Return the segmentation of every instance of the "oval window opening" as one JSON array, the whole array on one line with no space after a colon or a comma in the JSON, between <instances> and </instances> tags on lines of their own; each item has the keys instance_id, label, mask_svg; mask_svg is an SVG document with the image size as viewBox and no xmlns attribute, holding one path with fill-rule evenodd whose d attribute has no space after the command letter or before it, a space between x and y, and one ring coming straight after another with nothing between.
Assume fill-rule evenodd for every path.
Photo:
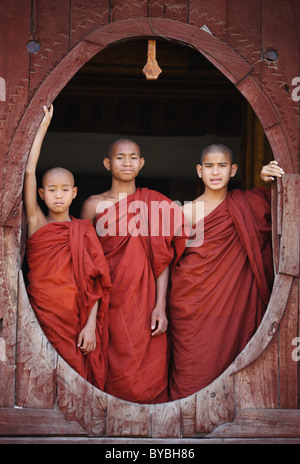
<instances>
[{"instance_id":1,"label":"oval window opening","mask_svg":"<svg viewBox=\"0 0 300 464\"><path fill-rule=\"evenodd\" d=\"M221 143L230 146L235 153L238 169L229 186L229 192L237 189L246 190L261 186L260 168L273 159L272 151L260 123L251 106L231 82L202 55L195 49L164 40L157 40L156 58L162 71L157 80L147 81L142 71L146 63L147 43L146 39L135 39L116 44L99 52L83 66L58 95L54 102L54 116L44 141L38 167L38 183L46 170L58 165L72 170L79 191L70 209L72 216L79 218L85 201L88 197L110 190L111 176L102 163L111 142L121 137L132 139L138 144L146 161L136 180L136 185L141 188L153 189L182 205L200 196L204 191L203 183L196 171L202 147L212 143ZM208 375L201 385L191 383L187 389L174 387L173 396L168 396L167 401L183 398L198 391L208 385L229 367L254 334L260 322L247 320L248 327L243 338L239 340L239 335L243 329L244 318L235 329L230 328L230 317L226 322L229 326L225 332L231 340L236 336L236 345L231 344L220 365L215 371L215 376ZM224 340L213 339L214 334L213 327L219 327L226 315L217 312L211 315L213 321L210 325L212 346L219 345L219 360L226 351L229 344ZM184 344L180 356L183 365L183 353L194 349L197 344L191 343L192 336L196 341L195 322L192 327L186 319L183 326L185 333L179 342ZM168 364L163 360L167 373L174 364L174 354L172 350L172 338L177 344L176 322L169 313L169 329L172 334L169 352L166 344L156 350L164 349L169 357ZM174 299L181 300L189 284L191 289L196 283L198 270L191 265L190 279L177 282L183 290ZM166 395L149 395L150 401L126 395L117 397L129 401L147 403L166 402ZM249 277L245 270L246 263L241 260L237 273L240 277L240 298L247 298L243 293ZM227 254L225 248L211 269L211 278L214 282L224 262L221 257ZM209 351L203 352L202 368L213 363ZM230 278L222 294L228 301L228 313L230 305ZM205 298L209 301L216 297L214 283L209 295L202 289ZM187 356L190 371L197 369L194 358ZM219 234L223 234L226 220L221 214L219 219L221 226ZM205 259L207 250L199 253L198 259ZM193 295L188 292L189 306L193 305ZM144 376L143 370L145 366L141 363L140 378ZM27 269L25 261L23 269L26 278ZM228 235L233 226L230 222ZM253 285L253 279L247 285ZM162 393L156 385L157 392Z\"/></svg>"}]
</instances>

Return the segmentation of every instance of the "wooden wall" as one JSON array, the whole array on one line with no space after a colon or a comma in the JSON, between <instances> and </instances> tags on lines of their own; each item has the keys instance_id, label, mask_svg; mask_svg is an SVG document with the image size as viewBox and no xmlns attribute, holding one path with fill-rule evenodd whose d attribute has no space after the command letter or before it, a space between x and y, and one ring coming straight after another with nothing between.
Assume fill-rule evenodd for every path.
<instances>
[{"instance_id":1,"label":"wooden wall","mask_svg":"<svg viewBox=\"0 0 300 464\"><path fill-rule=\"evenodd\" d=\"M298 337L299 315L299 204L293 204L299 196L298 156L299 152L299 92L291 82L299 75L300 14L298 0L165 0L122 1L118 0L5 0L0 3L0 156L1 162L0 185L0 302L0 435L69 435L107 437L179 438L209 436L210 440L227 437L278 437L300 437L298 363L291 357ZM260 119L275 156L288 173L273 191L273 233L276 279L266 319L249 345L231 367L209 387L187 399L162 405L138 406L115 399L98 391L83 381L59 358L40 331L29 305L20 269L24 244L24 218L22 210L22 188L24 164L40 118L42 105L49 102L88 58L113 41L141 35L165 37L195 46L228 77L248 100ZM40 48L36 53L29 52L30 41L38 42ZM212 35L199 29L206 24Z\"/></svg>"}]
</instances>

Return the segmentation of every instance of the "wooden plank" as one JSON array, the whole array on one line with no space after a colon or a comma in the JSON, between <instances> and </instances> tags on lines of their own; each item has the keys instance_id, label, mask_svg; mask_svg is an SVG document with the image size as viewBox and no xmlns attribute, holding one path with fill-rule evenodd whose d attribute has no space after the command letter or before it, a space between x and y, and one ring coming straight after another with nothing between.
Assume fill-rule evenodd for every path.
<instances>
[{"instance_id":1,"label":"wooden plank","mask_svg":"<svg viewBox=\"0 0 300 464\"><path fill-rule=\"evenodd\" d=\"M0 435L5 436L28 435L35 435L39 436L46 435L81 435L86 433L77 423L67 421L64 416L60 411L47 409L13 408L0 408Z\"/></svg>"},{"instance_id":2,"label":"wooden plank","mask_svg":"<svg viewBox=\"0 0 300 464\"><path fill-rule=\"evenodd\" d=\"M148 405L142 405L126 402L107 394L108 398L107 419L107 436L134 436L145 437L150 436L150 413Z\"/></svg>"},{"instance_id":3,"label":"wooden plank","mask_svg":"<svg viewBox=\"0 0 300 464\"><path fill-rule=\"evenodd\" d=\"M180 42L187 43L195 47L231 81L235 84L244 78L251 70L251 66L225 43L209 33L195 27L169 20L165 20L160 18L152 18L148 20L151 22L152 31L159 36L173 39Z\"/></svg>"},{"instance_id":4,"label":"wooden plank","mask_svg":"<svg viewBox=\"0 0 300 464\"><path fill-rule=\"evenodd\" d=\"M282 232L280 250L279 272L290 275L299 276L299 261L300 249L299 245L300 227L300 174L290 174L288 175L284 175L282 179L283 191L283 207Z\"/></svg>"},{"instance_id":5,"label":"wooden plank","mask_svg":"<svg viewBox=\"0 0 300 464\"><path fill-rule=\"evenodd\" d=\"M180 417L180 404L179 400L174 402L152 405L150 405L151 419L151 436L154 438L168 438L166 437L178 438L181 436Z\"/></svg>"},{"instance_id":6,"label":"wooden plank","mask_svg":"<svg viewBox=\"0 0 300 464\"><path fill-rule=\"evenodd\" d=\"M40 44L40 50L36 53L31 54L30 81L30 97L32 97L41 83L68 52L69 48L70 3L69 0L53 0L50 2L47 0L39 0L33 3L33 23L34 33L32 38Z\"/></svg>"},{"instance_id":7,"label":"wooden plank","mask_svg":"<svg viewBox=\"0 0 300 464\"><path fill-rule=\"evenodd\" d=\"M194 456L197 456L197 452L201 452L200 445L237 444L269 444L271 445L300 444L300 438L219 438L197 438L165 439L157 439L123 438L69 437L0 437L0 444L49 444L62 444L103 445L101 450L104 454L106 451L105 444L109 447L117 445L125 445L127 449L134 444L142 446L141 453L145 453L145 444L149 447L154 447L158 445L168 448L174 448L176 452L180 446L192 445L186 448L195 451ZM185 460L189 459L188 456Z\"/></svg>"},{"instance_id":8,"label":"wooden plank","mask_svg":"<svg viewBox=\"0 0 300 464\"><path fill-rule=\"evenodd\" d=\"M57 376L57 407L63 413L67 420L77 422L86 432L90 434L92 430L92 413L93 391L94 387L69 366L61 357L58 357Z\"/></svg>"},{"instance_id":9,"label":"wooden plank","mask_svg":"<svg viewBox=\"0 0 300 464\"><path fill-rule=\"evenodd\" d=\"M56 399L56 378L57 354L43 332L30 305L25 286L22 271L19 271L19 292L18 315L17 349L16 370L16 404L21 407L40 408L50 409L54 407Z\"/></svg>"},{"instance_id":10,"label":"wooden plank","mask_svg":"<svg viewBox=\"0 0 300 464\"><path fill-rule=\"evenodd\" d=\"M281 199L281 195L278 189L279 183L274 181L271 186L271 207L272 229L272 246L274 275L278 275L279 259L280 242L281 228L281 215L278 207Z\"/></svg>"},{"instance_id":11,"label":"wooden plank","mask_svg":"<svg viewBox=\"0 0 300 464\"><path fill-rule=\"evenodd\" d=\"M191 437L196 435L196 395L191 395L190 397L184 398L180 400L181 415L181 419L182 437Z\"/></svg>"},{"instance_id":12,"label":"wooden plank","mask_svg":"<svg viewBox=\"0 0 300 464\"><path fill-rule=\"evenodd\" d=\"M113 22L122 20L130 18L135 18L146 17L148 12L148 1L146 0L135 1L117 0L110 0L111 13L110 17L110 21Z\"/></svg>"},{"instance_id":13,"label":"wooden plank","mask_svg":"<svg viewBox=\"0 0 300 464\"><path fill-rule=\"evenodd\" d=\"M188 0L178 0L175 2L171 0L149 0L149 17L163 17L174 20L178 21L187 22L188 20Z\"/></svg>"},{"instance_id":14,"label":"wooden plank","mask_svg":"<svg viewBox=\"0 0 300 464\"><path fill-rule=\"evenodd\" d=\"M251 76L248 76L236 85L238 89L245 97L248 100L259 119L264 129L272 126L278 123L278 117L272 105L265 95L263 94L259 85Z\"/></svg>"},{"instance_id":15,"label":"wooden plank","mask_svg":"<svg viewBox=\"0 0 300 464\"><path fill-rule=\"evenodd\" d=\"M235 392L235 405L236 411L247 408L279 408L279 378L278 355L279 345L278 336L274 336L266 348L259 357L253 362L240 371L234 374Z\"/></svg>"},{"instance_id":16,"label":"wooden plank","mask_svg":"<svg viewBox=\"0 0 300 464\"><path fill-rule=\"evenodd\" d=\"M286 437L300 437L300 410L275 409L249 410L243 410L238 413L233 423L225 424L221 426L210 434L209 437L236 437L234 438L241 437L278 437L282 438Z\"/></svg>"},{"instance_id":17,"label":"wooden plank","mask_svg":"<svg viewBox=\"0 0 300 464\"><path fill-rule=\"evenodd\" d=\"M242 352L240 354L235 360L231 366L231 374L238 372L254 361L260 356L272 339L277 330L279 324L284 311L286 307L292 283L292 277L284 274L278 274L275 278L271 295L267 310L261 323L256 332Z\"/></svg>"},{"instance_id":18,"label":"wooden plank","mask_svg":"<svg viewBox=\"0 0 300 464\"><path fill-rule=\"evenodd\" d=\"M289 137L284 132L281 126L281 122L271 127L265 128L265 133L268 139L271 146L274 157L286 173L290 173L297 172L297 162L295 162L295 158L289 148L288 143Z\"/></svg>"},{"instance_id":19,"label":"wooden plank","mask_svg":"<svg viewBox=\"0 0 300 464\"><path fill-rule=\"evenodd\" d=\"M226 33L227 5L228 2L225 0L215 0L212 2L208 2L205 0L189 0L189 22L190 24L200 28L206 25L212 34L221 39L225 41Z\"/></svg>"},{"instance_id":20,"label":"wooden plank","mask_svg":"<svg viewBox=\"0 0 300 464\"><path fill-rule=\"evenodd\" d=\"M234 377L230 375L230 369L228 368L225 372L208 386L199 391L196 395L196 432L199 434L206 434L212 431L221 424L233 420L235 411L234 396Z\"/></svg>"},{"instance_id":21,"label":"wooden plank","mask_svg":"<svg viewBox=\"0 0 300 464\"><path fill-rule=\"evenodd\" d=\"M98 44L100 51L108 45L118 41L123 40L130 38L148 36L146 35L152 36L154 35L151 29L151 25L147 18L135 18L131 19L120 21L116 23L111 23L96 30L88 36L87 36L85 40L94 44Z\"/></svg>"},{"instance_id":22,"label":"wooden plank","mask_svg":"<svg viewBox=\"0 0 300 464\"><path fill-rule=\"evenodd\" d=\"M292 353L296 346L292 344L295 339L296 341L299 334L298 320L299 316L299 278L294 278L289 298L285 312L280 323L279 336L279 383L280 407L284 409L298 409L298 392L299 388L298 369L299 360L298 363L292 355Z\"/></svg>"},{"instance_id":23,"label":"wooden plank","mask_svg":"<svg viewBox=\"0 0 300 464\"><path fill-rule=\"evenodd\" d=\"M287 139L294 167L294 172L298 172L299 142L299 102L293 100L292 95L292 79L299 75L299 57L300 53L299 44L299 23L300 19L299 2L291 0L287 3L281 0L275 2L263 1L262 6L262 53L264 58L261 69L261 81L265 92L275 104L280 118L280 122L287 135ZM277 52L278 60L272 61L268 60L266 56L269 50Z\"/></svg>"},{"instance_id":24,"label":"wooden plank","mask_svg":"<svg viewBox=\"0 0 300 464\"><path fill-rule=\"evenodd\" d=\"M18 171L18 166L11 164L8 155L14 133L26 108L28 101L29 59L29 55L26 51L26 41L30 36L30 23L31 1L27 0L20 2L17 0L12 0L9 2L0 2L0 48L1 52L0 69L0 77L5 80L6 88L6 100L0 102L0 161L1 165L0 176L0 223L1 221L1 208L6 203L2 197L11 179L6 176L14 177Z\"/></svg>"},{"instance_id":25,"label":"wooden plank","mask_svg":"<svg viewBox=\"0 0 300 464\"><path fill-rule=\"evenodd\" d=\"M104 25L109 23L109 18L110 14L109 9L109 0L85 0L83 3L82 0L72 0L71 5L71 12L70 49L74 47L77 43L96 29Z\"/></svg>"},{"instance_id":26,"label":"wooden plank","mask_svg":"<svg viewBox=\"0 0 300 464\"><path fill-rule=\"evenodd\" d=\"M226 39L226 43L239 53L250 64L254 63L260 60L261 50L261 27L262 23L261 18L262 11L261 6L261 0L251 0L251 2L242 2L239 0L230 0L227 4L227 18Z\"/></svg>"}]
</instances>

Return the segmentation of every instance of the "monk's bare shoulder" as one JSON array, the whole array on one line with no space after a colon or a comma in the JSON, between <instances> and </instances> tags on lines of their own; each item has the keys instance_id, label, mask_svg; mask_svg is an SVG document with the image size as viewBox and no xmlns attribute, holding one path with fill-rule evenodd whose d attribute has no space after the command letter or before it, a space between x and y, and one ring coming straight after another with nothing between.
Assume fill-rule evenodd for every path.
<instances>
[{"instance_id":1,"label":"monk's bare shoulder","mask_svg":"<svg viewBox=\"0 0 300 464\"><path fill-rule=\"evenodd\" d=\"M182 207L183 212L185 217L191 225L193 225L203 218L204 214L204 210L202 196L201 196L190 202L186 202Z\"/></svg>"},{"instance_id":2,"label":"monk's bare shoulder","mask_svg":"<svg viewBox=\"0 0 300 464\"><path fill-rule=\"evenodd\" d=\"M93 225L93 222L97 213L97 207L99 203L105 200L104 194L97 194L91 196L85 200L82 206L80 216L83 219L88 219Z\"/></svg>"}]
</instances>

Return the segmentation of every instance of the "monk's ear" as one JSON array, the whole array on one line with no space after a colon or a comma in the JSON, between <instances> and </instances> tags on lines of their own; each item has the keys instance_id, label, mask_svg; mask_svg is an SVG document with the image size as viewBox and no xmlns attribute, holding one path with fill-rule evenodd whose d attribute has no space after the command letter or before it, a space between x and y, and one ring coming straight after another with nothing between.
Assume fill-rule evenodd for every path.
<instances>
[{"instance_id":1,"label":"monk's ear","mask_svg":"<svg viewBox=\"0 0 300 464\"><path fill-rule=\"evenodd\" d=\"M234 177L236 175L238 168L237 164L232 164L231 169L231 177Z\"/></svg>"},{"instance_id":2,"label":"monk's ear","mask_svg":"<svg viewBox=\"0 0 300 464\"><path fill-rule=\"evenodd\" d=\"M44 200L44 190L41 188L39 188L38 191L39 194L41 199Z\"/></svg>"},{"instance_id":3,"label":"monk's ear","mask_svg":"<svg viewBox=\"0 0 300 464\"><path fill-rule=\"evenodd\" d=\"M105 168L109 171L110 171L110 159L107 157L106 156L103 160L103 164Z\"/></svg>"},{"instance_id":4,"label":"monk's ear","mask_svg":"<svg viewBox=\"0 0 300 464\"><path fill-rule=\"evenodd\" d=\"M202 166L201 164L197 164L196 167L197 173L199 177L200 179L201 177L202 170Z\"/></svg>"},{"instance_id":5,"label":"monk's ear","mask_svg":"<svg viewBox=\"0 0 300 464\"><path fill-rule=\"evenodd\" d=\"M140 171L142 169L145 164L145 158L141 157L140 160Z\"/></svg>"},{"instance_id":6,"label":"monk's ear","mask_svg":"<svg viewBox=\"0 0 300 464\"><path fill-rule=\"evenodd\" d=\"M73 197L72 197L74 200L77 195L78 189L79 188L75 187L73 189Z\"/></svg>"}]
</instances>

